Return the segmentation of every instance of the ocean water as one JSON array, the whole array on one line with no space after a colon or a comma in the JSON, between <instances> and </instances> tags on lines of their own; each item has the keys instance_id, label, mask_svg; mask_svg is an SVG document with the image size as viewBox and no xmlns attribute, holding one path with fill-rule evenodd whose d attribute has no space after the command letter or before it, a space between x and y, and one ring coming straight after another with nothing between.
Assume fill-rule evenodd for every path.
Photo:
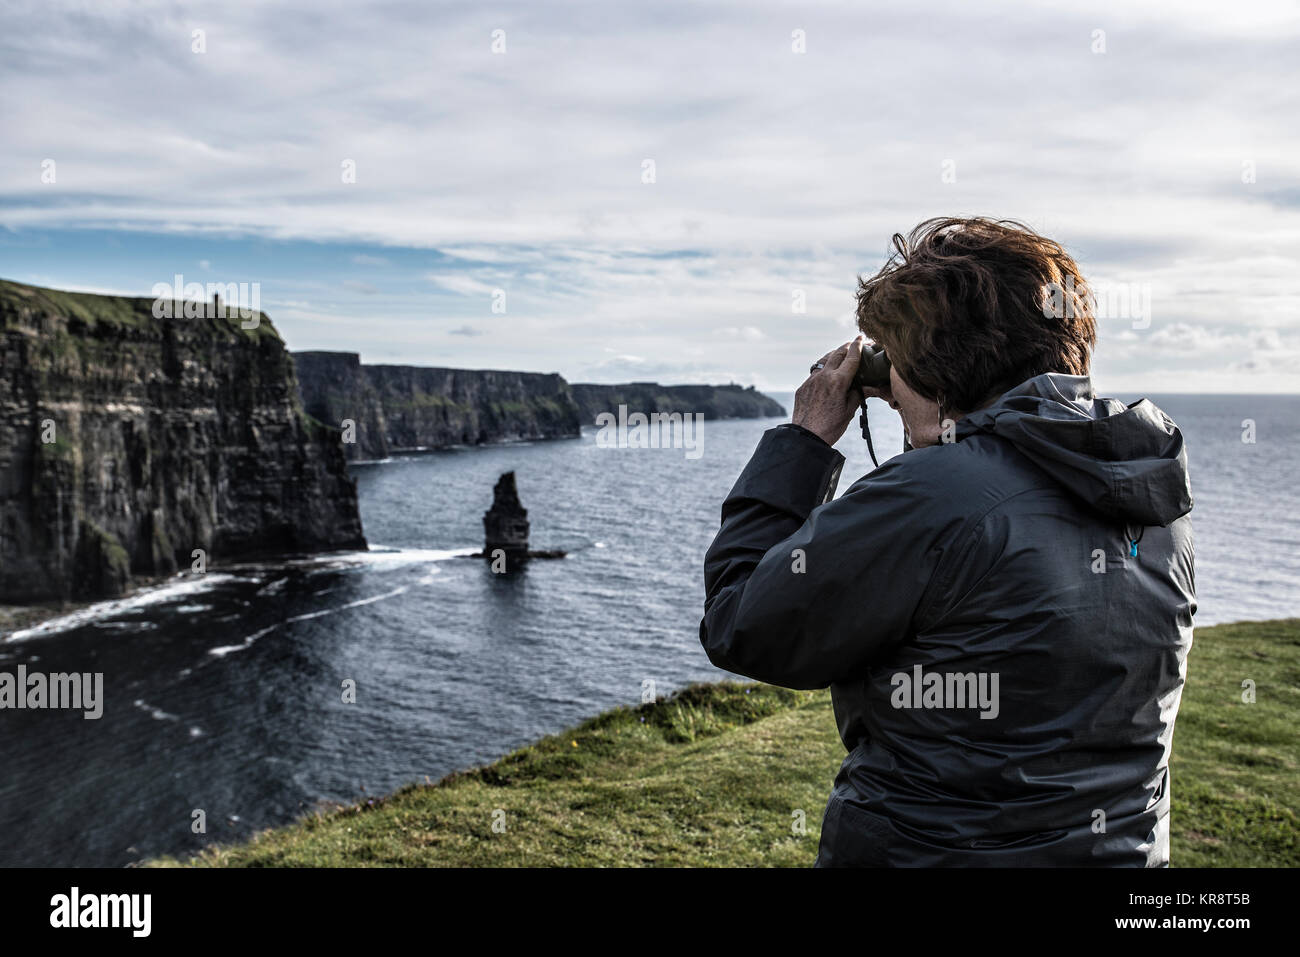
<instances>
[{"instance_id":1,"label":"ocean water","mask_svg":"<svg viewBox=\"0 0 1300 957\"><path fill-rule=\"evenodd\" d=\"M0 711L0 865L120 865L159 853L183 853L290 821L324 801L353 801L484 762L614 705L637 703L648 680L661 695L695 680L721 679L698 645L703 553L717 528L719 505L762 433L782 420L705 422L698 459L679 449L599 449L593 428L578 439L417 454L354 467L370 551L271 565L234 566L71 616L0 642L0 671L103 672L105 711L98 721L61 711ZM1179 423L1187 437L1192 472L1200 624L1300 615L1300 397L1152 397ZM522 501L530 512L534 547L569 549L565 560L534 562L518 575L492 575L485 562L465 556L481 545L481 518L498 475L515 469ZM902 437L895 415L879 405L872 419L878 457L897 452ZM871 467L856 423L838 446L849 457L840 490ZM191 830L196 809L206 814L206 835ZM1242 442L1245 419L1254 421L1254 443ZM355 704L342 701L347 681L355 682Z\"/></svg>"}]
</instances>

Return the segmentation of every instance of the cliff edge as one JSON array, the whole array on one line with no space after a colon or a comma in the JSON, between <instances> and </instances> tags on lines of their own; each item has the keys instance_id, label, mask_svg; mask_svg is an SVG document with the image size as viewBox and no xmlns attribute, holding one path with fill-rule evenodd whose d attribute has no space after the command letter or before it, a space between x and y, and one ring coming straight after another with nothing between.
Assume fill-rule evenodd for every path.
<instances>
[{"instance_id":1,"label":"cliff edge","mask_svg":"<svg viewBox=\"0 0 1300 957\"><path fill-rule=\"evenodd\" d=\"M619 405L626 405L630 411L644 413L702 413L705 419L785 417L786 411L780 404L751 386L747 388L739 385L690 385L664 386L651 381L611 385L583 383L572 384L571 389L581 412L583 424L594 424L596 416L603 412L616 413Z\"/></svg>"},{"instance_id":2,"label":"cliff edge","mask_svg":"<svg viewBox=\"0 0 1300 957\"><path fill-rule=\"evenodd\" d=\"M292 360L269 319L258 312L255 328L244 329L239 318L213 306L201 317L156 318L152 299L69 293L0 280L0 600L13 602L113 596L124 592L132 575L161 575L192 566L194 549L203 549L206 562L235 557L365 547L353 481L348 476L338 433L303 414Z\"/></svg>"},{"instance_id":3,"label":"cliff edge","mask_svg":"<svg viewBox=\"0 0 1300 957\"><path fill-rule=\"evenodd\" d=\"M395 450L440 448L456 445L478 445L503 441L579 437L579 414L566 381L559 374L386 365L363 365L355 352L293 352L304 406L314 418L345 430L345 450L349 459L383 459ZM352 423L354 435L346 434L346 422Z\"/></svg>"}]
</instances>

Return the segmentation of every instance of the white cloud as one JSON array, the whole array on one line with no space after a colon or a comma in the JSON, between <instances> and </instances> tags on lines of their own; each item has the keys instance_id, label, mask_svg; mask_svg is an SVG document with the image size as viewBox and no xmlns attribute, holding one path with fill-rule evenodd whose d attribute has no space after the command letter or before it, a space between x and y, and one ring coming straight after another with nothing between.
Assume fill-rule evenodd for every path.
<instances>
[{"instance_id":1,"label":"white cloud","mask_svg":"<svg viewBox=\"0 0 1300 957\"><path fill-rule=\"evenodd\" d=\"M478 296L489 299L498 287L488 282L484 282L464 273L428 273L425 277L428 281L441 288L450 292L466 296Z\"/></svg>"},{"instance_id":2,"label":"white cloud","mask_svg":"<svg viewBox=\"0 0 1300 957\"><path fill-rule=\"evenodd\" d=\"M878 267L890 235L930 215L985 213L1023 219L1077 251L1089 276L1150 285L1153 323L1145 333L1108 320L1098 358L1115 379L1151 373L1150 361L1206 360L1171 372L1188 381L1283 352L1300 328L1300 295L1293 286L1300 258L1300 131L1289 120L1300 113L1294 54L1300 23L1288 3L1067 3L800 6L761 2L602 6L511 2L491 7L402 3L368 6L363 16L310 1L145 3L9 3L0 8L0 118L6 137L0 165L0 227L85 227L373 244L353 265L392 267L383 246L428 249L428 287L467 300L436 323L413 324L385 314L354 322L354 351L391 350L415 360L602 370L606 345L664 375L711 375L732 367L792 387L808 361L851 334L854 274ZM453 357L441 351L449 324L485 314L495 288L509 289L510 336L464 337ZM343 312L331 305L285 315L294 328L339 339ZM508 53L491 54L490 31L506 29ZM806 30L807 54L791 53L790 30ZM39 162L57 160L57 183L41 183ZM190 52L193 28L207 29L207 53ZM791 289L806 290L808 313L791 312ZM1107 52L1091 53L1092 30L1107 30ZM656 160L656 183L641 183L642 159ZM342 182L342 161L356 162L356 183ZM956 182L941 181L943 160L954 160ZM1257 182L1241 182L1244 161L1255 163Z\"/></svg>"},{"instance_id":3,"label":"white cloud","mask_svg":"<svg viewBox=\"0 0 1300 957\"><path fill-rule=\"evenodd\" d=\"M738 327L724 327L717 330L717 335L730 339L738 339L746 341L755 342L766 338L765 334L759 329L753 326Z\"/></svg>"}]
</instances>

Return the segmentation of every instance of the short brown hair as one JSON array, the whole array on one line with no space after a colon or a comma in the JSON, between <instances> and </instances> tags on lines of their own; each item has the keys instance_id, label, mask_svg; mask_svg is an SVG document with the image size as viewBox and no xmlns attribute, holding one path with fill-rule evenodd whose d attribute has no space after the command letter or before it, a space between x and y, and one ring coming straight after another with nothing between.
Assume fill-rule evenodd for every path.
<instances>
[{"instance_id":1,"label":"short brown hair","mask_svg":"<svg viewBox=\"0 0 1300 957\"><path fill-rule=\"evenodd\" d=\"M897 233L892 237L893 250L882 269L870 279L859 278L857 317L859 329L883 347L902 379L921 395L939 401L943 411L971 412L1028 378L1047 372L1088 375L1095 337L1094 303L1074 260L1055 242L1014 221L981 218L929 218L905 237Z\"/></svg>"}]
</instances>

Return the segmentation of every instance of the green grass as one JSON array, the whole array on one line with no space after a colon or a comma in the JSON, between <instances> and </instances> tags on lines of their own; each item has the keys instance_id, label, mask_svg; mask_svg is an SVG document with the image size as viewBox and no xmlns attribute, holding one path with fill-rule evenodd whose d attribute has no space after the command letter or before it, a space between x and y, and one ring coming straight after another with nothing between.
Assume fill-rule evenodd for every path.
<instances>
[{"instance_id":1,"label":"green grass","mask_svg":"<svg viewBox=\"0 0 1300 957\"><path fill-rule=\"evenodd\" d=\"M821 814L842 753L827 692L793 692L764 685L697 685L655 704L616 709L482 767L363 804L318 812L288 827L264 832L246 844L211 847L186 863L207 866L809 866L815 858ZM1172 862L1184 866L1300 866L1297 832L1300 696L1300 619L1198 629L1175 736L1173 770ZM1256 703L1241 703L1241 681L1256 681ZM791 827L798 810L806 817L805 834Z\"/></svg>"},{"instance_id":2,"label":"green grass","mask_svg":"<svg viewBox=\"0 0 1300 957\"><path fill-rule=\"evenodd\" d=\"M7 307L4 311L9 315L21 307L33 308L41 312L75 318L91 328L101 323L116 327L134 327L151 319L149 300L136 298L77 293L0 280L0 305Z\"/></svg>"},{"instance_id":3,"label":"green grass","mask_svg":"<svg viewBox=\"0 0 1300 957\"><path fill-rule=\"evenodd\" d=\"M1173 806L1171 862L1183 866L1300 866L1300 655L1300 618L1280 621L1230 624L1197 631L1188 666L1188 678L1176 727L1171 765ZM1242 702L1244 680L1255 682L1255 703Z\"/></svg>"},{"instance_id":4,"label":"green grass","mask_svg":"<svg viewBox=\"0 0 1300 957\"><path fill-rule=\"evenodd\" d=\"M159 321L153 317L153 299L146 297L127 297L71 292L40 287L0 279L0 329L16 323L21 310L34 309L39 314L62 316L78 321L88 330L105 329L117 332L126 329L150 329ZM265 336L279 340L279 335L265 313L257 312L258 325L246 330L236 306L227 306L219 315L201 320L213 323L213 328L259 340ZM57 353L65 351L77 342L71 340L63 342L53 342L48 346ZM176 300L173 304L173 315L179 318L184 316L185 303Z\"/></svg>"}]
</instances>

